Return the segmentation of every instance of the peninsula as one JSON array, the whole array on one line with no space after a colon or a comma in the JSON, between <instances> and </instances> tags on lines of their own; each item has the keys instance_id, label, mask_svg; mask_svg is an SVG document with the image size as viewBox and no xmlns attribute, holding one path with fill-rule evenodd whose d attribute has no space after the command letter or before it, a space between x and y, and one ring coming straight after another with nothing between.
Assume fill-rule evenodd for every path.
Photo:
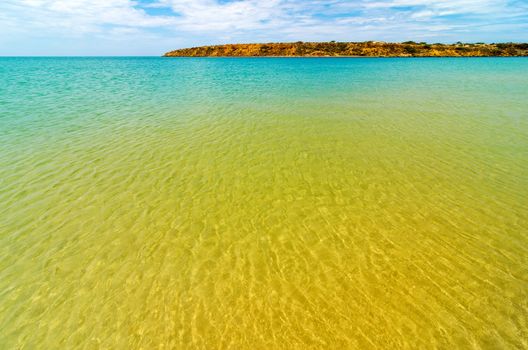
<instances>
[{"instance_id":1,"label":"peninsula","mask_svg":"<svg viewBox=\"0 0 528 350\"><path fill-rule=\"evenodd\" d=\"M430 44L423 42L418 43L411 41L399 43L391 43L374 41L362 42L332 42L311 42L275 43L234 44L207 46L179 49L166 53L164 57L264 57L351 57L457 57L461 56L469 57L504 56L528 56L528 43L496 43L492 44L480 43L468 43L444 44L440 43Z\"/></svg>"}]
</instances>

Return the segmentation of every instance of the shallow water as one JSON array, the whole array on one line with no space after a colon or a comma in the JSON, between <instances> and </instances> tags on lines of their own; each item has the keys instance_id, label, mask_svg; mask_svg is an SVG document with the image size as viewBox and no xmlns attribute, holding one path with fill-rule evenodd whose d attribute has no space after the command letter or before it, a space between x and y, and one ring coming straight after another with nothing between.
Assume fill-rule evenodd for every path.
<instances>
[{"instance_id":1,"label":"shallow water","mask_svg":"<svg viewBox=\"0 0 528 350\"><path fill-rule=\"evenodd\" d=\"M230 348L234 349L455 348L528 348L528 58L437 59L218 59L108 58L2 58L0 70L0 349L139 349Z\"/></svg>"}]
</instances>

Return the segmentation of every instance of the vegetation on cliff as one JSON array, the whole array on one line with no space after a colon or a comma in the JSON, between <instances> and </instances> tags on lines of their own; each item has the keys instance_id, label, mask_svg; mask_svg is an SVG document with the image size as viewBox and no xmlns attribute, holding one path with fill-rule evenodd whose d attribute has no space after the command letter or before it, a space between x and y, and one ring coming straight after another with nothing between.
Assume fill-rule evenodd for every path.
<instances>
[{"instance_id":1,"label":"vegetation on cliff","mask_svg":"<svg viewBox=\"0 0 528 350\"><path fill-rule=\"evenodd\" d=\"M245 57L272 56L304 56L313 57L336 56L360 56L383 57L419 57L442 56L528 56L528 43L506 43L488 44L482 43L470 44L466 43L446 44L438 43L434 44L410 42L396 43L374 42L306 42L284 43L236 44L197 47L181 49L165 53L165 57L220 57L224 56Z\"/></svg>"}]
</instances>

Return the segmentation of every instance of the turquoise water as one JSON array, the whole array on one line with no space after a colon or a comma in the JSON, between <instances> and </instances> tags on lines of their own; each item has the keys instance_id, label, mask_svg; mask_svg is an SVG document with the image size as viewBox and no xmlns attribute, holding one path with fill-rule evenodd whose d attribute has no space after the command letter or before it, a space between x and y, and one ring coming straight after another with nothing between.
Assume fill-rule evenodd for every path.
<instances>
[{"instance_id":1,"label":"turquoise water","mask_svg":"<svg viewBox=\"0 0 528 350\"><path fill-rule=\"evenodd\" d=\"M528 59L522 58L349 58L0 58L0 349L60 348L107 349L171 348L300 349L315 348L528 348Z\"/></svg>"}]
</instances>

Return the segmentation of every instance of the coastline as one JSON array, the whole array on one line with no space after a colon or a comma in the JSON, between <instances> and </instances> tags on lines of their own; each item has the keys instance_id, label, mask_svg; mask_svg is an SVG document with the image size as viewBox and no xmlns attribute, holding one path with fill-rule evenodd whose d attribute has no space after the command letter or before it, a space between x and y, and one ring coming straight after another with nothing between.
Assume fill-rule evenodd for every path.
<instances>
[{"instance_id":1,"label":"coastline","mask_svg":"<svg viewBox=\"0 0 528 350\"><path fill-rule=\"evenodd\" d=\"M238 59L256 58L260 59L279 58L297 58L320 59L367 59L384 59L382 58L399 59L401 58L410 59L443 58L499 58L503 59L512 58L528 58L528 56L286 56L288 55L280 56L182 56L172 56L162 55L161 58L225 58Z\"/></svg>"},{"instance_id":2,"label":"coastline","mask_svg":"<svg viewBox=\"0 0 528 350\"><path fill-rule=\"evenodd\" d=\"M445 44L441 43L429 44L424 42L418 43L414 42L392 43L367 41L369 42L309 42L275 43L233 44L194 47L178 49L165 53L163 57L338 57L345 58L368 57L396 57L400 58L415 57L528 57L528 43L496 43L492 44L478 43L467 43Z\"/></svg>"}]
</instances>

